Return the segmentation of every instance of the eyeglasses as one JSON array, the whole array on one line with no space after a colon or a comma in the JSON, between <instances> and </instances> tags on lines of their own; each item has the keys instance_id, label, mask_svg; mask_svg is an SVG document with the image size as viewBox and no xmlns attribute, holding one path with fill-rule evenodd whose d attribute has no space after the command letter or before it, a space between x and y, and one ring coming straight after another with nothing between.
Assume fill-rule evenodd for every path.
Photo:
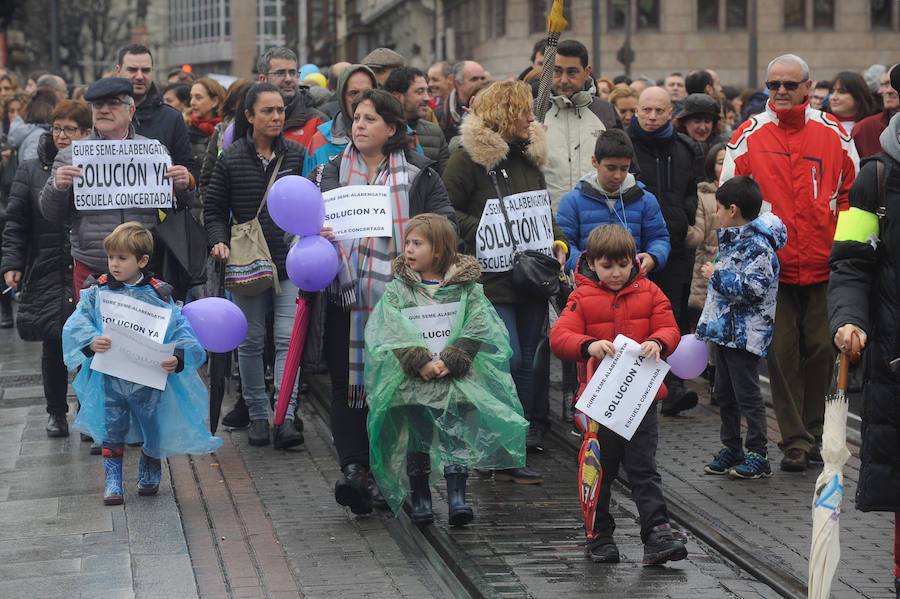
<instances>
[{"instance_id":1,"label":"eyeglasses","mask_svg":"<svg viewBox=\"0 0 900 599\"><path fill-rule=\"evenodd\" d=\"M71 137L79 131L79 127L66 127L52 126L52 132L53 136L61 136L64 132L67 137Z\"/></svg>"},{"instance_id":2,"label":"eyeglasses","mask_svg":"<svg viewBox=\"0 0 900 599\"><path fill-rule=\"evenodd\" d=\"M799 86L808 80L798 81L766 81L765 86L771 91L778 91L780 87L784 87L787 91L791 92L797 90Z\"/></svg>"},{"instance_id":3,"label":"eyeglasses","mask_svg":"<svg viewBox=\"0 0 900 599\"><path fill-rule=\"evenodd\" d=\"M90 103L93 108L101 109L104 107L115 108L127 103L120 98L116 97L111 97L109 98L103 98L91 101Z\"/></svg>"},{"instance_id":4,"label":"eyeglasses","mask_svg":"<svg viewBox=\"0 0 900 599\"><path fill-rule=\"evenodd\" d=\"M271 71L266 73L267 76L272 76L280 78L288 77L293 78L297 77L298 73L297 69L292 69L288 70L284 69L279 69L281 70Z\"/></svg>"}]
</instances>

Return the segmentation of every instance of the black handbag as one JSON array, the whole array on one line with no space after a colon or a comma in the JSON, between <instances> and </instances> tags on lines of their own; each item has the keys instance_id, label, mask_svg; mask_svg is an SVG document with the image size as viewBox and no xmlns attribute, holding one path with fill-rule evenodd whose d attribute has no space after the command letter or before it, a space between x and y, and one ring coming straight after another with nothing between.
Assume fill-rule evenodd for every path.
<instances>
[{"instance_id":1,"label":"black handbag","mask_svg":"<svg viewBox=\"0 0 900 599\"><path fill-rule=\"evenodd\" d=\"M537 250L518 250L506 208L504 198L497 180L497 176L495 170L490 170L489 174L495 189L510 239L513 245L513 257L512 280L513 286L524 293L541 297L550 300L560 292L560 263L555 257L547 255Z\"/></svg>"}]
</instances>

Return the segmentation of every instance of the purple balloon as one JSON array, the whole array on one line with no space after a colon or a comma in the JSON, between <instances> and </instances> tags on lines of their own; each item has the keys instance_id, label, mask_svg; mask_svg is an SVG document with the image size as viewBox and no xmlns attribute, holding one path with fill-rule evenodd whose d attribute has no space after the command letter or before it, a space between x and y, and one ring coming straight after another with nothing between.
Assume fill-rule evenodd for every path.
<instances>
[{"instance_id":1,"label":"purple balloon","mask_svg":"<svg viewBox=\"0 0 900 599\"><path fill-rule=\"evenodd\" d=\"M324 201L321 193L317 186L310 180L298 175L288 175L277 180L272 186L267 201L267 206L270 216L277 225L284 230L302 236L317 236L324 225L325 212Z\"/></svg>"},{"instance_id":2,"label":"purple balloon","mask_svg":"<svg viewBox=\"0 0 900 599\"><path fill-rule=\"evenodd\" d=\"M248 326L245 316L239 307L224 298L214 297L209 297L190 302L182 308L182 312L190 323L200 343L205 349L217 353L225 353L233 350L243 341L247 334Z\"/></svg>"},{"instance_id":3,"label":"purple balloon","mask_svg":"<svg viewBox=\"0 0 900 599\"><path fill-rule=\"evenodd\" d=\"M228 147L233 142L234 132L234 123L231 123L226 129L223 138L223 149Z\"/></svg>"},{"instance_id":4,"label":"purple balloon","mask_svg":"<svg viewBox=\"0 0 900 599\"><path fill-rule=\"evenodd\" d=\"M339 264L337 253L331 242L318 235L313 235L299 240L289 252L286 259L286 268L288 276L295 285L302 290L310 292L320 291L328 286L334 279L338 272Z\"/></svg>"},{"instance_id":5,"label":"purple balloon","mask_svg":"<svg viewBox=\"0 0 900 599\"><path fill-rule=\"evenodd\" d=\"M691 379L700 375L708 365L708 351L706 342L696 338L694 334L683 335L677 348L666 360L670 367L672 373L683 379Z\"/></svg>"}]
</instances>

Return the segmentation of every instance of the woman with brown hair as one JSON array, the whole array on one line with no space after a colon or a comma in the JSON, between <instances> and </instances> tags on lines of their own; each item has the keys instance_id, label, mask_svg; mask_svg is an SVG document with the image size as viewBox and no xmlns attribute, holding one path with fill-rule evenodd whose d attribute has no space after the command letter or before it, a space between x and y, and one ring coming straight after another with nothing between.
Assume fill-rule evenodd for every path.
<instances>
[{"instance_id":1,"label":"woman with brown hair","mask_svg":"<svg viewBox=\"0 0 900 599\"><path fill-rule=\"evenodd\" d=\"M216 81L210 78L202 78L192 85L190 93L190 120L188 128L188 133L192 149L195 168L193 173L195 180L199 180L201 159L206 150L217 124L222 122L220 111L226 94L224 88Z\"/></svg>"}]
</instances>

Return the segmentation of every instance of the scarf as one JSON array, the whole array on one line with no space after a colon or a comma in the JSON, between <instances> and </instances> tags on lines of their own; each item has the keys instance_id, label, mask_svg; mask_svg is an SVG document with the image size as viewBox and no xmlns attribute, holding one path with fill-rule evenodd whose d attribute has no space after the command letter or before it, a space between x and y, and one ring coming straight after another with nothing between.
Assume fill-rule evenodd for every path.
<instances>
[{"instance_id":1,"label":"scarf","mask_svg":"<svg viewBox=\"0 0 900 599\"><path fill-rule=\"evenodd\" d=\"M392 278L392 261L404 248L403 230L410 215L409 199L410 167L402 150L388 156L379 168L374 184L388 186L393 203L393 237L375 237L348 239L337 242L340 260L338 275L329 289L330 298L345 309L350 308L349 381L348 404L353 408L364 408L366 395L364 377L364 329L369 316ZM340 165L339 180L341 186L369 184L368 169L362 157L351 143L344 148Z\"/></svg>"},{"instance_id":2,"label":"scarf","mask_svg":"<svg viewBox=\"0 0 900 599\"><path fill-rule=\"evenodd\" d=\"M663 126L651 132L647 131L640 126L636 117L629 122L628 132L630 137L647 143L652 145L659 141L670 139L674 134L674 129L670 120Z\"/></svg>"},{"instance_id":3,"label":"scarf","mask_svg":"<svg viewBox=\"0 0 900 599\"><path fill-rule=\"evenodd\" d=\"M211 138L217 124L222 122L223 118L214 117L206 119L202 119L191 115L190 124L203 133L204 133L207 138Z\"/></svg>"}]
</instances>

